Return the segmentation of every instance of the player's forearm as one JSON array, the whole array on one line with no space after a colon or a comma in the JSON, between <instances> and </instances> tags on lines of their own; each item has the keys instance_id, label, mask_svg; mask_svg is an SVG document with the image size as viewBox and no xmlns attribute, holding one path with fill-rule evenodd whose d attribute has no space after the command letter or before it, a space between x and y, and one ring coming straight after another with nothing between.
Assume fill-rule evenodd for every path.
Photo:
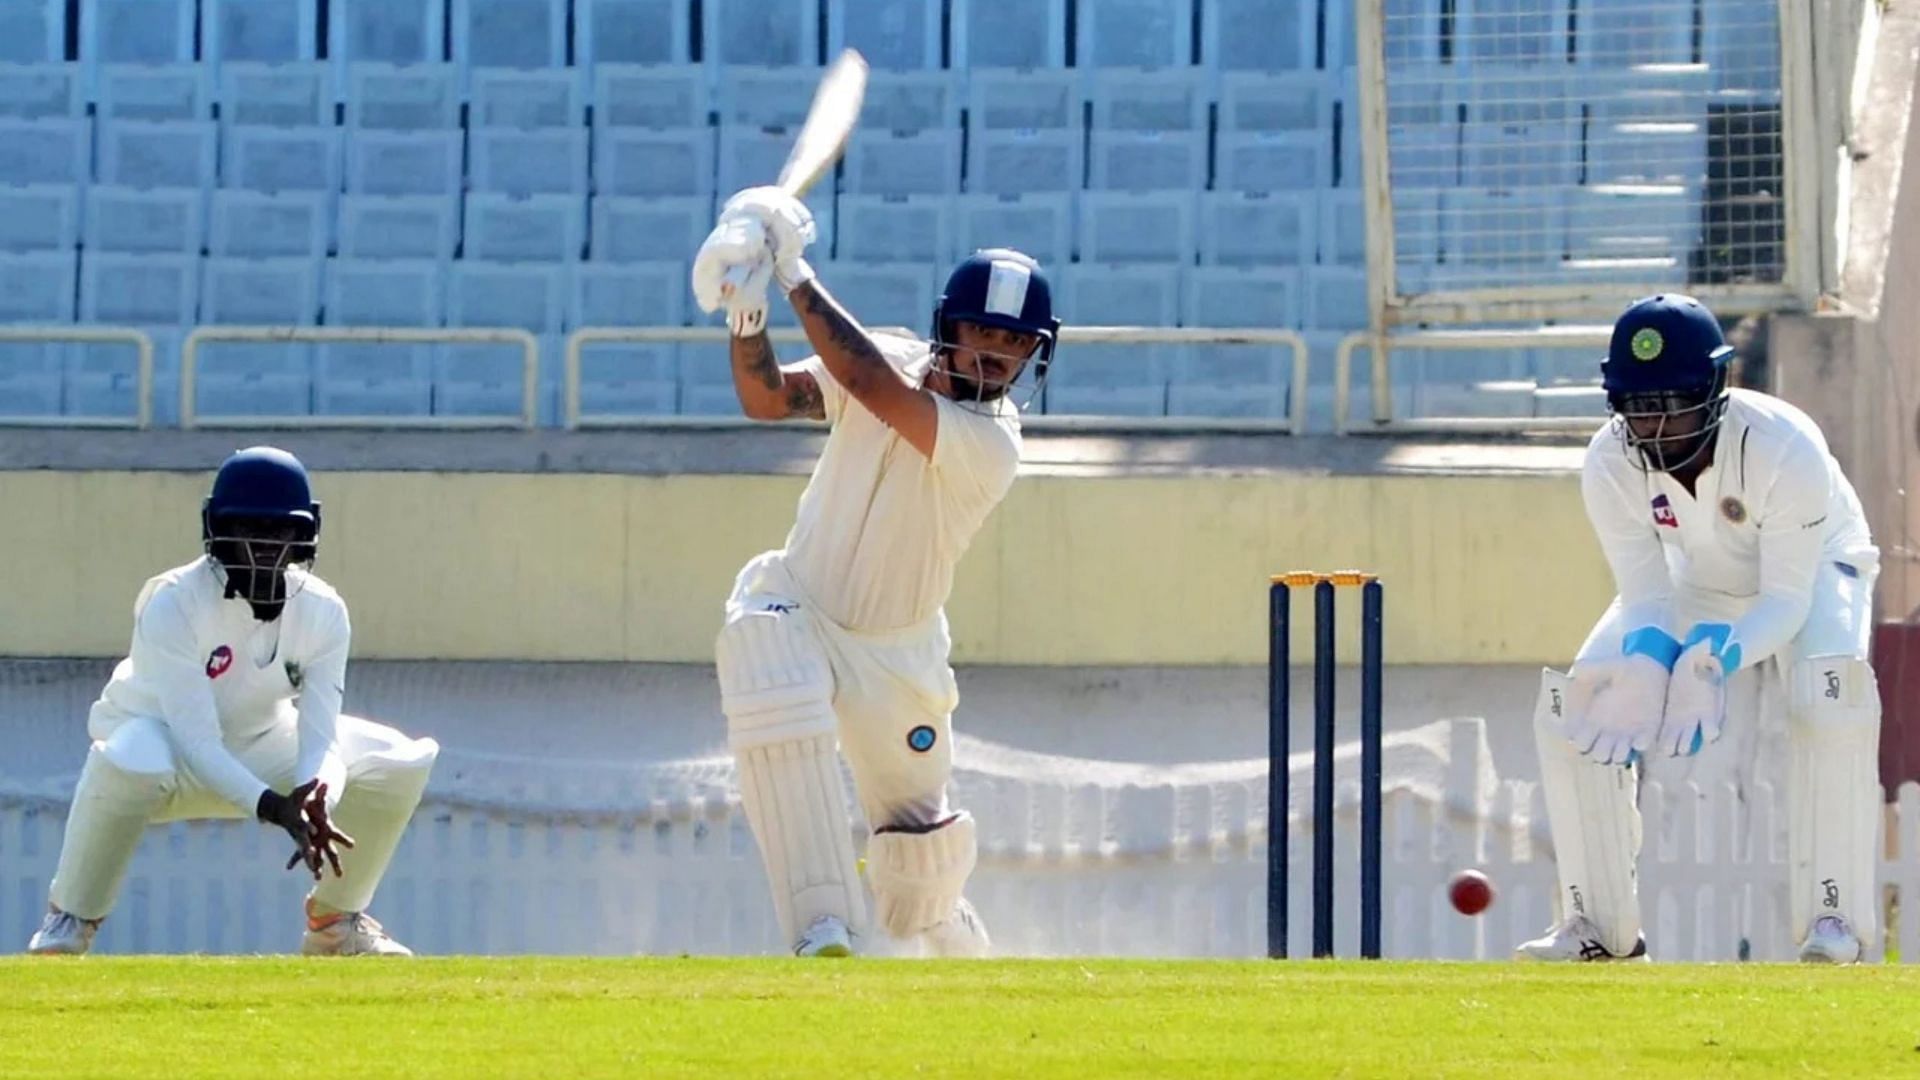
<instances>
[{"instance_id":1,"label":"player's forearm","mask_svg":"<svg viewBox=\"0 0 1920 1080\"><path fill-rule=\"evenodd\" d=\"M905 386L899 374L860 324L812 280L796 288L789 297L798 315L809 342L825 366L829 375L857 400L868 402L873 394Z\"/></svg>"},{"instance_id":2,"label":"player's forearm","mask_svg":"<svg viewBox=\"0 0 1920 1080\"><path fill-rule=\"evenodd\" d=\"M764 420L783 419L787 414L784 402L785 378L779 366L769 337L764 332L747 337L733 337L730 342L731 369L736 393L748 418Z\"/></svg>"}]
</instances>

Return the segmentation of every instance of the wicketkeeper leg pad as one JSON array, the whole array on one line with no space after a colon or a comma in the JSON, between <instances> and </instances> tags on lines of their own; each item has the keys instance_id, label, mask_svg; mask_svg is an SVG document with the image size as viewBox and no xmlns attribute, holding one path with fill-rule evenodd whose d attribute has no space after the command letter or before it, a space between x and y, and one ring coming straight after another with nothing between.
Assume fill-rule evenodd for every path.
<instances>
[{"instance_id":1,"label":"wicketkeeper leg pad","mask_svg":"<svg viewBox=\"0 0 1920 1080\"><path fill-rule=\"evenodd\" d=\"M1583 914L1594 923L1606 948L1620 956L1632 951L1641 936L1642 927L1636 889L1636 867L1641 841L1641 819L1637 804L1637 785L1633 767L1595 763L1575 749L1561 729L1571 678L1551 669L1544 669L1534 718L1536 743L1560 886L1556 906L1562 918Z\"/></svg>"},{"instance_id":2,"label":"wicketkeeper leg pad","mask_svg":"<svg viewBox=\"0 0 1920 1080\"><path fill-rule=\"evenodd\" d=\"M1824 914L1845 916L1863 945L1877 941L1878 901L1875 886L1876 844L1881 815L1878 756L1881 709L1875 674L1868 662L1850 656L1801 659L1789 670L1789 884L1793 933L1804 937L1813 919Z\"/></svg>"}]
</instances>

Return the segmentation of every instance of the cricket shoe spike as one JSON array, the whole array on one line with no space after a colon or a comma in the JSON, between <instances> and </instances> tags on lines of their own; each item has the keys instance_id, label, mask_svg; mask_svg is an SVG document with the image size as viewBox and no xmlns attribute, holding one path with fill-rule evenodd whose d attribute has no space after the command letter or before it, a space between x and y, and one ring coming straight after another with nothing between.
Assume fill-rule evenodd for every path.
<instances>
[{"instance_id":1,"label":"cricket shoe spike","mask_svg":"<svg viewBox=\"0 0 1920 1080\"><path fill-rule=\"evenodd\" d=\"M102 919L82 919L50 906L40 927L31 937L27 947L28 953L39 955L85 955L90 949Z\"/></svg>"},{"instance_id":2,"label":"cricket shoe spike","mask_svg":"<svg viewBox=\"0 0 1920 1080\"><path fill-rule=\"evenodd\" d=\"M853 949L850 932L844 920L832 915L821 915L814 919L793 946L793 952L796 957L828 957L835 958L853 956Z\"/></svg>"},{"instance_id":3,"label":"cricket shoe spike","mask_svg":"<svg viewBox=\"0 0 1920 1080\"><path fill-rule=\"evenodd\" d=\"M314 913L312 901L307 902L307 928L302 941L302 954L309 956L358 956L363 955L411 957L411 950L390 936L379 922L364 912L347 912L321 916Z\"/></svg>"},{"instance_id":4,"label":"cricket shoe spike","mask_svg":"<svg viewBox=\"0 0 1920 1080\"><path fill-rule=\"evenodd\" d=\"M991 941L983 922L972 904L962 897L956 903L953 913L944 921L931 928L922 935L931 954L935 957L973 959L988 957L991 949Z\"/></svg>"},{"instance_id":5,"label":"cricket shoe spike","mask_svg":"<svg viewBox=\"0 0 1920 1080\"><path fill-rule=\"evenodd\" d=\"M1625 961L1644 962L1649 959L1644 934L1637 939L1632 950L1623 955L1612 952L1603 943L1597 927L1585 915L1575 915L1554 927L1544 936L1521 944L1516 950L1516 958L1521 960L1552 962L1604 962Z\"/></svg>"},{"instance_id":6,"label":"cricket shoe spike","mask_svg":"<svg viewBox=\"0 0 1920 1080\"><path fill-rule=\"evenodd\" d=\"M1858 962L1862 952L1862 945L1845 918L1837 915L1823 915L1814 919L1799 952L1799 960L1807 963L1848 964Z\"/></svg>"}]
</instances>

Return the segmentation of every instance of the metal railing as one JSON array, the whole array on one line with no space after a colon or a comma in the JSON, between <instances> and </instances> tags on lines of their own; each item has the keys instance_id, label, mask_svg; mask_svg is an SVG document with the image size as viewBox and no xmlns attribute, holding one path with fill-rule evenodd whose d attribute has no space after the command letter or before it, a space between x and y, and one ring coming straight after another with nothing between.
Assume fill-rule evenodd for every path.
<instances>
[{"instance_id":1,"label":"metal railing","mask_svg":"<svg viewBox=\"0 0 1920 1080\"><path fill-rule=\"evenodd\" d=\"M1381 337L1361 331L1341 339L1335 356L1335 434L1349 434L1351 398L1352 353L1363 346L1371 350L1372 427L1364 430L1379 433L1504 433L1593 431L1603 422L1601 416L1459 417L1395 418L1391 379L1391 352L1396 348L1477 349L1486 348L1592 348L1597 372L1600 355L1609 343L1610 331L1601 327L1548 327L1520 330L1462 331L1407 331Z\"/></svg>"},{"instance_id":2,"label":"metal railing","mask_svg":"<svg viewBox=\"0 0 1920 1080\"><path fill-rule=\"evenodd\" d=\"M290 326L202 326L189 333L182 346L180 424L183 429L199 427L367 427L478 428L514 426L530 429L538 426L539 343L532 333L514 328L418 328ZM199 347L207 342L434 344L507 344L521 347L523 358L521 414L516 418L504 416L378 415L372 416L199 416L196 396Z\"/></svg>"},{"instance_id":3,"label":"metal railing","mask_svg":"<svg viewBox=\"0 0 1920 1080\"><path fill-rule=\"evenodd\" d=\"M132 417L115 416L29 415L0 414L0 425L15 426L105 427L147 429L152 423L153 371L154 345L151 336L143 331L123 327L51 325L47 326L17 325L0 327L0 342L36 342L115 343L133 344L137 353L135 413Z\"/></svg>"}]
</instances>

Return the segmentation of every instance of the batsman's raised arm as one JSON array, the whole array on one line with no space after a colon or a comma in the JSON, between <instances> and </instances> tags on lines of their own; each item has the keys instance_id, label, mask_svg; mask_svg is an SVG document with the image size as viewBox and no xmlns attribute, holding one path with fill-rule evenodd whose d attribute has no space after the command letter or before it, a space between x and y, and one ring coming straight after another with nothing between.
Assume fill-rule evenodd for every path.
<instances>
[{"instance_id":1,"label":"batsman's raised arm","mask_svg":"<svg viewBox=\"0 0 1920 1080\"><path fill-rule=\"evenodd\" d=\"M780 367L769 336L762 332L748 337L734 336L730 342L731 369L735 388L746 417L757 420L826 419L824 400L818 381L810 371Z\"/></svg>"}]
</instances>

